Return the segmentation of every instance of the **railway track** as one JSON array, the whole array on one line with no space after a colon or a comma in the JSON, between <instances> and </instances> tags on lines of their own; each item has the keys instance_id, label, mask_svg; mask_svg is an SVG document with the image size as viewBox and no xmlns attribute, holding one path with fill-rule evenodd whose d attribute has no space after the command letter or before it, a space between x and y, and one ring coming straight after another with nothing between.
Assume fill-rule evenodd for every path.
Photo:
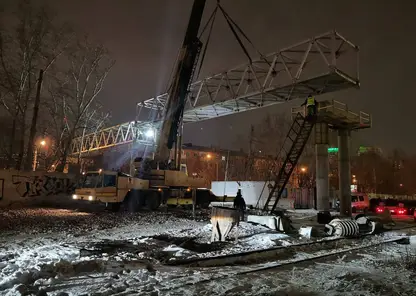
<instances>
[{"instance_id":1,"label":"railway track","mask_svg":"<svg viewBox=\"0 0 416 296\"><path fill-rule=\"evenodd\" d=\"M170 262L166 262L165 265L174 266L201 267L214 267L236 265L242 265L255 264L275 260L284 260L291 257L298 252L306 252L339 249L340 246L348 246L352 247L363 244L366 240L370 240L375 236L370 234L365 234L356 238L334 237L326 239L285 246L280 246L267 249L249 251L235 254L223 255L213 257L184 259L180 260L175 260ZM394 231L398 231L407 229L416 228L416 225L412 226L408 226L397 229L392 229L383 233L388 233Z\"/></svg>"},{"instance_id":2,"label":"railway track","mask_svg":"<svg viewBox=\"0 0 416 296\"><path fill-rule=\"evenodd\" d=\"M344 245L335 249L321 248L311 252L311 250L307 250L307 244L302 244L303 248L298 250L302 252L301 256L277 261L273 261L261 264L257 264L250 266L239 266L237 271L232 272L229 268L226 273L217 271L211 269L210 272L214 275L207 278L195 281L190 281L173 286L166 287L162 286L158 289L161 291L165 291L175 289L177 289L188 286L201 284L217 280L223 280L230 277L241 276L253 273L299 264L317 260L327 257L335 256L370 248L386 244L395 243L407 243L408 237L398 236L400 237L389 238L383 239L381 236L379 241L373 237L364 243L362 239L360 244L356 245ZM339 242L345 238L322 241L309 244L311 245L321 243L330 243ZM416 229L416 226L410 226L385 232L385 233L409 229ZM349 239L351 240L360 241L359 239ZM217 266L224 266L224 264L216 265ZM194 265L191 267L199 266L203 265ZM256 253L262 253L260 251ZM206 264L205 267L209 267Z\"/></svg>"}]
</instances>

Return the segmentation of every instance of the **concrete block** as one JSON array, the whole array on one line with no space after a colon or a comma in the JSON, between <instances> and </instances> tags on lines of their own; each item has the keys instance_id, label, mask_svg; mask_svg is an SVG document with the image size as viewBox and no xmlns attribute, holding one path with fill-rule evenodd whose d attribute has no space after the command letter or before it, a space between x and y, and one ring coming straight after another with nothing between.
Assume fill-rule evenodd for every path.
<instances>
[{"instance_id":1,"label":"concrete block","mask_svg":"<svg viewBox=\"0 0 416 296\"><path fill-rule=\"evenodd\" d=\"M227 237L235 225L239 224L240 217L240 213L238 210L225 207L213 207L211 215L212 233L211 240L212 242L217 241L225 241Z\"/></svg>"},{"instance_id":2,"label":"concrete block","mask_svg":"<svg viewBox=\"0 0 416 296\"><path fill-rule=\"evenodd\" d=\"M276 218L280 218L279 217L271 216L262 216L252 215L248 215L247 220L247 222L250 222L259 224L267 227L274 230L278 230L277 227L277 223Z\"/></svg>"},{"instance_id":3,"label":"concrete block","mask_svg":"<svg viewBox=\"0 0 416 296\"><path fill-rule=\"evenodd\" d=\"M232 202L211 202L209 206L212 207L222 207L233 208L234 203Z\"/></svg>"},{"instance_id":4,"label":"concrete block","mask_svg":"<svg viewBox=\"0 0 416 296\"><path fill-rule=\"evenodd\" d=\"M313 228L308 226L309 227L301 227L299 230L299 234L304 237L309 238L313 237L312 236L312 234Z\"/></svg>"}]
</instances>

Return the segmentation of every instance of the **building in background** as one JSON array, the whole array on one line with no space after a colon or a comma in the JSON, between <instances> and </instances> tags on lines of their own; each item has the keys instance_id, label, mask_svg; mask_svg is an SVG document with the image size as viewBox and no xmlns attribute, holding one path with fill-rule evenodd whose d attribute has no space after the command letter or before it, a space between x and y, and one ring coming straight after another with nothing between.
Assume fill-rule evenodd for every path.
<instances>
[{"instance_id":1,"label":"building in background","mask_svg":"<svg viewBox=\"0 0 416 296\"><path fill-rule=\"evenodd\" d=\"M373 146L359 146L358 150L357 151L357 155L359 156L365 153L375 153L379 155L383 155L383 152L381 148Z\"/></svg>"}]
</instances>

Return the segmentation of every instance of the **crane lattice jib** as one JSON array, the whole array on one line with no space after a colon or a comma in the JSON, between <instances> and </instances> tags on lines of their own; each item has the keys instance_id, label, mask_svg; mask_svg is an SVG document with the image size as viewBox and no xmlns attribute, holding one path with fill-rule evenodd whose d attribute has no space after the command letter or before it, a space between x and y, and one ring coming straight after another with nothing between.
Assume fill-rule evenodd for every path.
<instances>
[{"instance_id":1,"label":"crane lattice jib","mask_svg":"<svg viewBox=\"0 0 416 296\"><path fill-rule=\"evenodd\" d=\"M181 119L184 111L189 85L191 81L193 70L196 64L201 43L198 38L199 29L201 22L206 0L194 0L194 2L185 36L181 49L170 89L170 93L165 98L165 105L160 135L157 140L157 147L155 157L156 161L167 162L170 158L170 151L178 139L178 130L181 123Z\"/></svg>"},{"instance_id":2,"label":"crane lattice jib","mask_svg":"<svg viewBox=\"0 0 416 296\"><path fill-rule=\"evenodd\" d=\"M267 55L260 59L254 60L251 64L247 63L227 71L212 76L196 82L191 85L186 108L183 115L184 123L196 122L278 104L301 97L302 99L308 95L316 95L338 91L359 86L358 56L359 48L336 31L331 31L306 40ZM117 143L106 144L103 140L97 145L93 144L91 150L88 145L80 146L80 142L96 143L95 139L102 139L101 135L106 129L84 136L84 140L77 138L73 140L72 153L81 153L110 147L116 145L130 143L132 139L120 137L116 139ZM165 105L167 94L163 94L137 104L142 107L162 111ZM140 123L137 127L137 133L146 134L145 130L150 123ZM130 122L109 129L114 129L129 126Z\"/></svg>"}]
</instances>

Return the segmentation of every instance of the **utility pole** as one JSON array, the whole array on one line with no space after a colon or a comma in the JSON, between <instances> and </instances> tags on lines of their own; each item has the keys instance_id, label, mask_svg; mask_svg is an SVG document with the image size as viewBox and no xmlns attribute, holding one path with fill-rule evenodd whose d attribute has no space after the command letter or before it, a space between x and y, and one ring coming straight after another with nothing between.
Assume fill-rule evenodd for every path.
<instances>
[{"instance_id":1,"label":"utility pole","mask_svg":"<svg viewBox=\"0 0 416 296\"><path fill-rule=\"evenodd\" d=\"M230 153L228 149L226 161L225 171L224 182L224 195L225 197L226 189L226 185L228 178L228 171L229 161L229 157Z\"/></svg>"},{"instance_id":2,"label":"utility pole","mask_svg":"<svg viewBox=\"0 0 416 296\"><path fill-rule=\"evenodd\" d=\"M244 177L246 181L248 178L249 172L251 172L252 162L253 155L252 157L253 149L253 143L254 131L254 127L252 124L250 128L249 145L249 149L248 153L247 166L246 168Z\"/></svg>"},{"instance_id":3,"label":"utility pole","mask_svg":"<svg viewBox=\"0 0 416 296\"><path fill-rule=\"evenodd\" d=\"M41 69L39 72L37 87L34 105L32 120L30 131L28 144L25 164L24 167L25 170L30 170L33 161L34 155L33 151L35 146L34 140L35 140L38 115L40 103L40 96L42 85L44 71Z\"/></svg>"}]
</instances>

